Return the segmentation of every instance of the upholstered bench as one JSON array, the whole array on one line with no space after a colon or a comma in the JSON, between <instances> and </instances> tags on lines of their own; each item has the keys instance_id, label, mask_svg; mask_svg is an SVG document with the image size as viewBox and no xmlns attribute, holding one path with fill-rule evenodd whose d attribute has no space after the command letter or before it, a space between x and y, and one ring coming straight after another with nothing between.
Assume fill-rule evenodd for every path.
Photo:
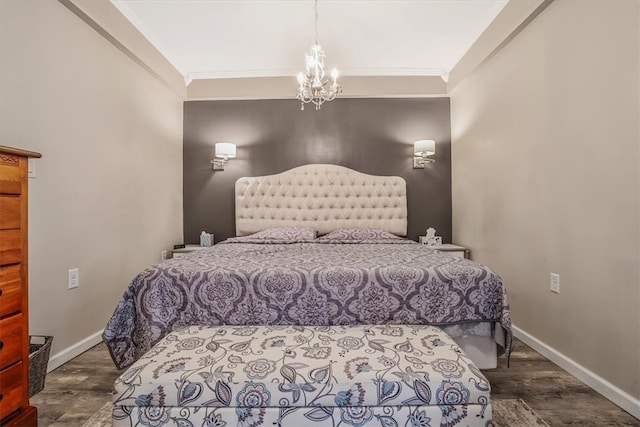
<instances>
[{"instance_id":1,"label":"upholstered bench","mask_svg":"<svg viewBox=\"0 0 640 427\"><path fill-rule=\"evenodd\" d=\"M489 383L471 361L448 336L436 327L416 325L376 325L364 326L301 327L295 326L189 327L172 332L122 374L115 384L113 418L114 426L279 426L335 426L339 425L418 426L490 426L492 415Z\"/></svg>"}]
</instances>

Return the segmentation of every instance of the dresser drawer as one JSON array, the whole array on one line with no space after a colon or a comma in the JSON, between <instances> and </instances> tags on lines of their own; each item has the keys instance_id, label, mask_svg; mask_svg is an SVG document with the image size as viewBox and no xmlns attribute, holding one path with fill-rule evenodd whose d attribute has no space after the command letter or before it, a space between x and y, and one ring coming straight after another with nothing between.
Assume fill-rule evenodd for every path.
<instances>
[{"instance_id":1,"label":"dresser drawer","mask_svg":"<svg viewBox=\"0 0 640 427\"><path fill-rule=\"evenodd\" d=\"M20 263L19 264L0 267L0 318L21 311L22 297L22 290L21 267Z\"/></svg>"},{"instance_id":2,"label":"dresser drawer","mask_svg":"<svg viewBox=\"0 0 640 427\"><path fill-rule=\"evenodd\" d=\"M5 367L18 361L22 358L23 343L22 336L22 314L20 313L13 316L0 320L0 369ZM0 383L3 389L4 389L4 383Z\"/></svg>"},{"instance_id":3,"label":"dresser drawer","mask_svg":"<svg viewBox=\"0 0 640 427\"><path fill-rule=\"evenodd\" d=\"M0 153L0 193L9 194L21 194L21 185L22 180L20 164L20 160L18 156L6 153Z\"/></svg>"},{"instance_id":4,"label":"dresser drawer","mask_svg":"<svg viewBox=\"0 0 640 427\"><path fill-rule=\"evenodd\" d=\"M1 386L0 393L1 398L0 403L0 419L2 419L13 412L20 408L22 404L22 398L25 385L22 384L22 376L23 366L21 362L4 370L0 371L0 382Z\"/></svg>"},{"instance_id":5,"label":"dresser drawer","mask_svg":"<svg viewBox=\"0 0 640 427\"><path fill-rule=\"evenodd\" d=\"M11 195L0 195L0 230L13 229L20 229L21 225L21 218L20 213L21 201L19 196Z\"/></svg>"},{"instance_id":6,"label":"dresser drawer","mask_svg":"<svg viewBox=\"0 0 640 427\"><path fill-rule=\"evenodd\" d=\"M5 265L18 263L22 261L22 234L20 230L0 230L0 265Z\"/></svg>"}]
</instances>

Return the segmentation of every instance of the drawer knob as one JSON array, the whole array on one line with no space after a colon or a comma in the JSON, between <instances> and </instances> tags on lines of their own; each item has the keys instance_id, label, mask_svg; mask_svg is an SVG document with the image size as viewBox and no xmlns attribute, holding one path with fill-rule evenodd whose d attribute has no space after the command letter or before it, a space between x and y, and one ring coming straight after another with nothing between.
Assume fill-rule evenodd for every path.
<instances>
[{"instance_id":1,"label":"drawer knob","mask_svg":"<svg viewBox=\"0 0 640 427\"><path fill-rule=\"evenodd\" d=\"M2 393L1 395L0 393L0 401L2 401L3 397Z\"/></svg>"},{"instance_id":2,"label":"drawer knob","mask_svg":"<svg viewBox=\"0 0 640 427\"><path fill-rule=\"evenodd\" d=\"M1 288L0 289L0 296L1 296L3 292Z\"/></svg>"},{"instance_id":3,"label":"drawer knob","mask_svg":"<svg viewBox=\"0 0 640 427\"><path fill-rule=\"evenodd\" d=\"M4 345L4 342L2 341L0 341L0 349L1 351Z\"/></svg>"}]
</instances>

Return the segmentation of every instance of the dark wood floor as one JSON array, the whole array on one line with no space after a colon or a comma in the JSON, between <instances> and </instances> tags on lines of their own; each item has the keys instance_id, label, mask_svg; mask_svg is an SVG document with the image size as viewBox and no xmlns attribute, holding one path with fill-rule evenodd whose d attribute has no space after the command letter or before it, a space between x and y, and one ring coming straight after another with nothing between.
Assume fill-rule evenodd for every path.
<instances>
[{"instance_id":1,"label":"dark wood floor","mask_svg":"<svg viewBox=\"0 0 640 427\"><path fill-rule=\"evenodd\" d=\"M640 426L640 422L629 414L518 340L508 369L505 357L500 359L498 368L484 371L492 386L492 397L508 399L521 398L551 426ZM100 344L47 375L45 389L30 400L39 410L39 427L79 427L110 399L113 382L120 373L113 365L104 344Z\"/></svg>"}]
</instances>

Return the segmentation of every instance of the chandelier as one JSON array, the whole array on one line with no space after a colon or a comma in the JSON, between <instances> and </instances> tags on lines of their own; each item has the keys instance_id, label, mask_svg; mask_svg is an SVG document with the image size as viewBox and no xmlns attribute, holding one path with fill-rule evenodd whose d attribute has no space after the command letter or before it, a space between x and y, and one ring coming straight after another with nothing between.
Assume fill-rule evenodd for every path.
<instances>
[{"instance_id":1,"label":"chandelier","mask_svg":"<svg viewBox=\"0 0 640 427\"><path fill-rule=\"evenodd\" d=\"M305 72L298 73L298 82L297 97L301 102L301 110L304 110L304 104L311 103L315 104L315 109L318 111L323 103L334 99L343 91L337 81L338 75L338 71L335 67L331 72L331 78L325 78L325 73L324 62L325 54L323 48L318 43L318 0L315 0L314 6L315 20L315 42L311 47L309 53L305 55Z\"/></svg>"}]
</instances>

